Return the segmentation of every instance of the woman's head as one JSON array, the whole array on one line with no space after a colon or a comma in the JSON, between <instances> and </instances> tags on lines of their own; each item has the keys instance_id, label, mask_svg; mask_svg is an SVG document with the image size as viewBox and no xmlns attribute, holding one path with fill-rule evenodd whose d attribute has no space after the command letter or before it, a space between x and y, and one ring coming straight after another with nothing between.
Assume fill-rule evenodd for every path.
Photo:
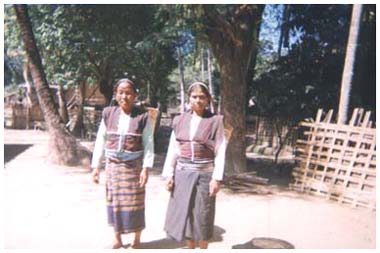
<instances>
[{"instance_id":1,"label":"woman's head","mask_svg":"<svg viewBox=\"0 0 380 253\"><path fill-rule=\"evenodd\" d=\"M128 113L132 110L135 99L137 95L137 90L135 84L129 79L124 78L126 79L121 79L115 84L114 91L116 100L118 104L124 111Z\"/></svg>"},{"instance_id":2,"label":"woman's head","mask_svg":"<svg viewBox=\"0 0 380 253\"><path fill-rule=\"evenodd\" d=\"M113 89L113 90L116 94L117 88L118 88L120 84L124 83L128 83L135 92L136 93L137 93L137 89L136 86L133 81L127 78L123 78L123 79L118 80L114 86Z\"/></svg>"},{"instance_id":3,"label":"woman's head","mask_svg":"<svg viewBox=\"0 0 380 253\"><path fill-rule=\"evenodd\" d=\"M194 82L189 86L188 91L189 103L192 110L198 113L203 113L206 108L209 104L211 100L211 96L207 87L204 83L200 82Z\"/></svg>"}]
</instances>

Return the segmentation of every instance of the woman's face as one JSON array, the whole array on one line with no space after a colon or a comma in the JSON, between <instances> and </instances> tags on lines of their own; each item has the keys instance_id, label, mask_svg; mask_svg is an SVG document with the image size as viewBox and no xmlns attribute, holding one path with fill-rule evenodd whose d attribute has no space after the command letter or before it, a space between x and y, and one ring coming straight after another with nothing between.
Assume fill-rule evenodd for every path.
<instances>
[{"instance_id":1,"label":"woman's face","mask_svg":"<svg viewBox=\"0 0 380 253\"><path fill-rule=\"evenodd\" d=\"M129 111L132 109L134 102L135 99L137 95L135 91L131 85L127 82L124 82L118 85L116 92L116 99L120 107L125 111Z\"/></svg>"},{"instance_id":2,"label":"woman's face","mask_svg":"<svg viewBox=\"0 0 380 253\"><path fill-rule=\"evenodd\" d=\"M209 99L207 95L207 94L204 93L201 88L197 87L196 87L191 91L189 99L190 105L192 110L198 113L203 113L209 103Z\"/></svg>"}]
</instances>

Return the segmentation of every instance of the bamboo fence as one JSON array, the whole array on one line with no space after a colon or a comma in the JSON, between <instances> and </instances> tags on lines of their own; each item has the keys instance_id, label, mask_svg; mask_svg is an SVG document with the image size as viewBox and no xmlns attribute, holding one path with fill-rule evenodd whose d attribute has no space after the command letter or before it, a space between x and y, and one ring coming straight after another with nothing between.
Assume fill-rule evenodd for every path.
<instances>
[{"instance_id":1,"label":"bamboo fence","mask_svg":"<svg viewBox=\"0 0 380 253\"><path fill-rule=\"evenodd\" d=\"M372 127L372 121L370 121L371 112L356 108L353 113L350 121L348 125L331 123L333 112L331 109L322 121L323 111L320 109L317 114L315 122L303 122L300 124L305 130L303 138L297 140L296 149L296 155L297 165L293 173L295 181L291 186L293 189L317 195L356 207L365 207L375 210L376 204L376 129Z\"/></svg>"}]
</instances>

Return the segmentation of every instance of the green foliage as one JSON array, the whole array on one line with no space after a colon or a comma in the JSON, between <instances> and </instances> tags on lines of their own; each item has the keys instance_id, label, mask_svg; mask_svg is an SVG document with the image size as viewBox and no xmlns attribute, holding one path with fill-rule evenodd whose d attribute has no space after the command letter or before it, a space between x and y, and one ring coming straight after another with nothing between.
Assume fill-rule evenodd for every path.
<instances>
[{"instance_id":1,"label":"green foliage","mask_svg":"<svg viewBox=\"0 0 380 253\"><path fill-rule=\"evenodd\" d=\"M331 109L336 109L339 101L340 87L347 41L351 10L351 6L347 5L291 5L291 13L289 25L292 29L290 31L293 36L298 36L298 41L292 45L288 54L271 63L270 59L276 59L276 57L269 56L262 51L258 59L257 74L251 86L251 93L257 101L256 109L259 113L297 121L305 118L314 116L318 108ZM364 44L360 44L358 50L374 61L368 54L369 49L375 45L374 40ZM353 104L361 106L366 104L358 102L362 96L358 91L352 94ZM359 59L358 63L365 64L361 69L371 67ZM369 78L375 76L374 69L371 73L367 71ZM369 83L362 78L361 82ZM371 86L375 87L373 80ZM356 85L361 81L357 80ZM358 70L355 74L357 77Z\"/></svg>"},{"instance_id":2,"label":"green foliage","mask_svg":"<svg viewBox=\"0 0 380 253\"><path fill-rule=\"evenodd\" d=\"M163 28L156 15L158 5L29 5L29 10L35 35L49 82L60 83L66 85L76 85L80 79L90 84L100 84L103 91L112 94L112 86L115 80L127 76L142 84L149 82L155 84L157 79L164 81L175 65L173 57L172 45L168 41L163 39ZM11 37L6 34L6 45L10 41L17 46L21 45L17 31L14 31L15 37ZM16 27L14 20L10 20L11 27ZM142 87L141 91L146 92L146 87Z\"/></svg>"},{"instance_id":3,"label":"green foliage","mask_svg":"<svg viewBox=\"0 0 380 253\"><path fill-rule=\"evenodd\" d=\"M62 77L76 81L77 78L90 77L94 80L99 80L104 79L110 82L115 78L124 76L126 72L133 72L125 70L130 68L128 65L129 59L128 55L133 52L135 43L141 41L148 32L146 23L152 20L148 13L150 9L132 5L122 5L118 6L114 5L74 5L70 6L64 5L35 5L31 7L31 17L34 22L35 32L38 39L49 77L53 80L58 81L62 80Z\"/></svg>"},{"instance_id":4,"label":"green foliage","mask_svg":"<svg viewBox=\"0 0 380 253\"><path fill-rule=\"evenodd\" d=\"M5 39L4 48L4 82L5 86L18 84L24 82L22 75L22 71L24 62L25 53L20 43L19 36L19 29L17 25L15 25L16 17L12 5L4 5L4 41Z\"/></svg>"}]
</instances>

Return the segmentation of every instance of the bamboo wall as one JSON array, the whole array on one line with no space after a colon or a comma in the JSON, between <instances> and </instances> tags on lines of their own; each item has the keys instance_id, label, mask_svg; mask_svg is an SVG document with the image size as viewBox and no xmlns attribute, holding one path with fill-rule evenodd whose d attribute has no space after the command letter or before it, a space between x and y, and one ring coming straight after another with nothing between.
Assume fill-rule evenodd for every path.
<instances>
[{"instance_id":1,"label":"bamboo wall","mask_svg":"<svg viewBox=\"0 0 380 253\"><path fill-rule=\"evenodd\" d=\"M322 110L318 111L315 122L302 122L301 125L305 130L304 137L298 140L296 146L296 154L297 166L293 173L295 181L292 187L293 189L317 195L356 207L361 206L375 210L376 200L376 129L372 127L372 123L370 120L371 112L365 112L361 109L355 109L348 125L331 123L332 113L332 109L328 112L325 118L321 121Z\"/></svg>"}]
</instances>

